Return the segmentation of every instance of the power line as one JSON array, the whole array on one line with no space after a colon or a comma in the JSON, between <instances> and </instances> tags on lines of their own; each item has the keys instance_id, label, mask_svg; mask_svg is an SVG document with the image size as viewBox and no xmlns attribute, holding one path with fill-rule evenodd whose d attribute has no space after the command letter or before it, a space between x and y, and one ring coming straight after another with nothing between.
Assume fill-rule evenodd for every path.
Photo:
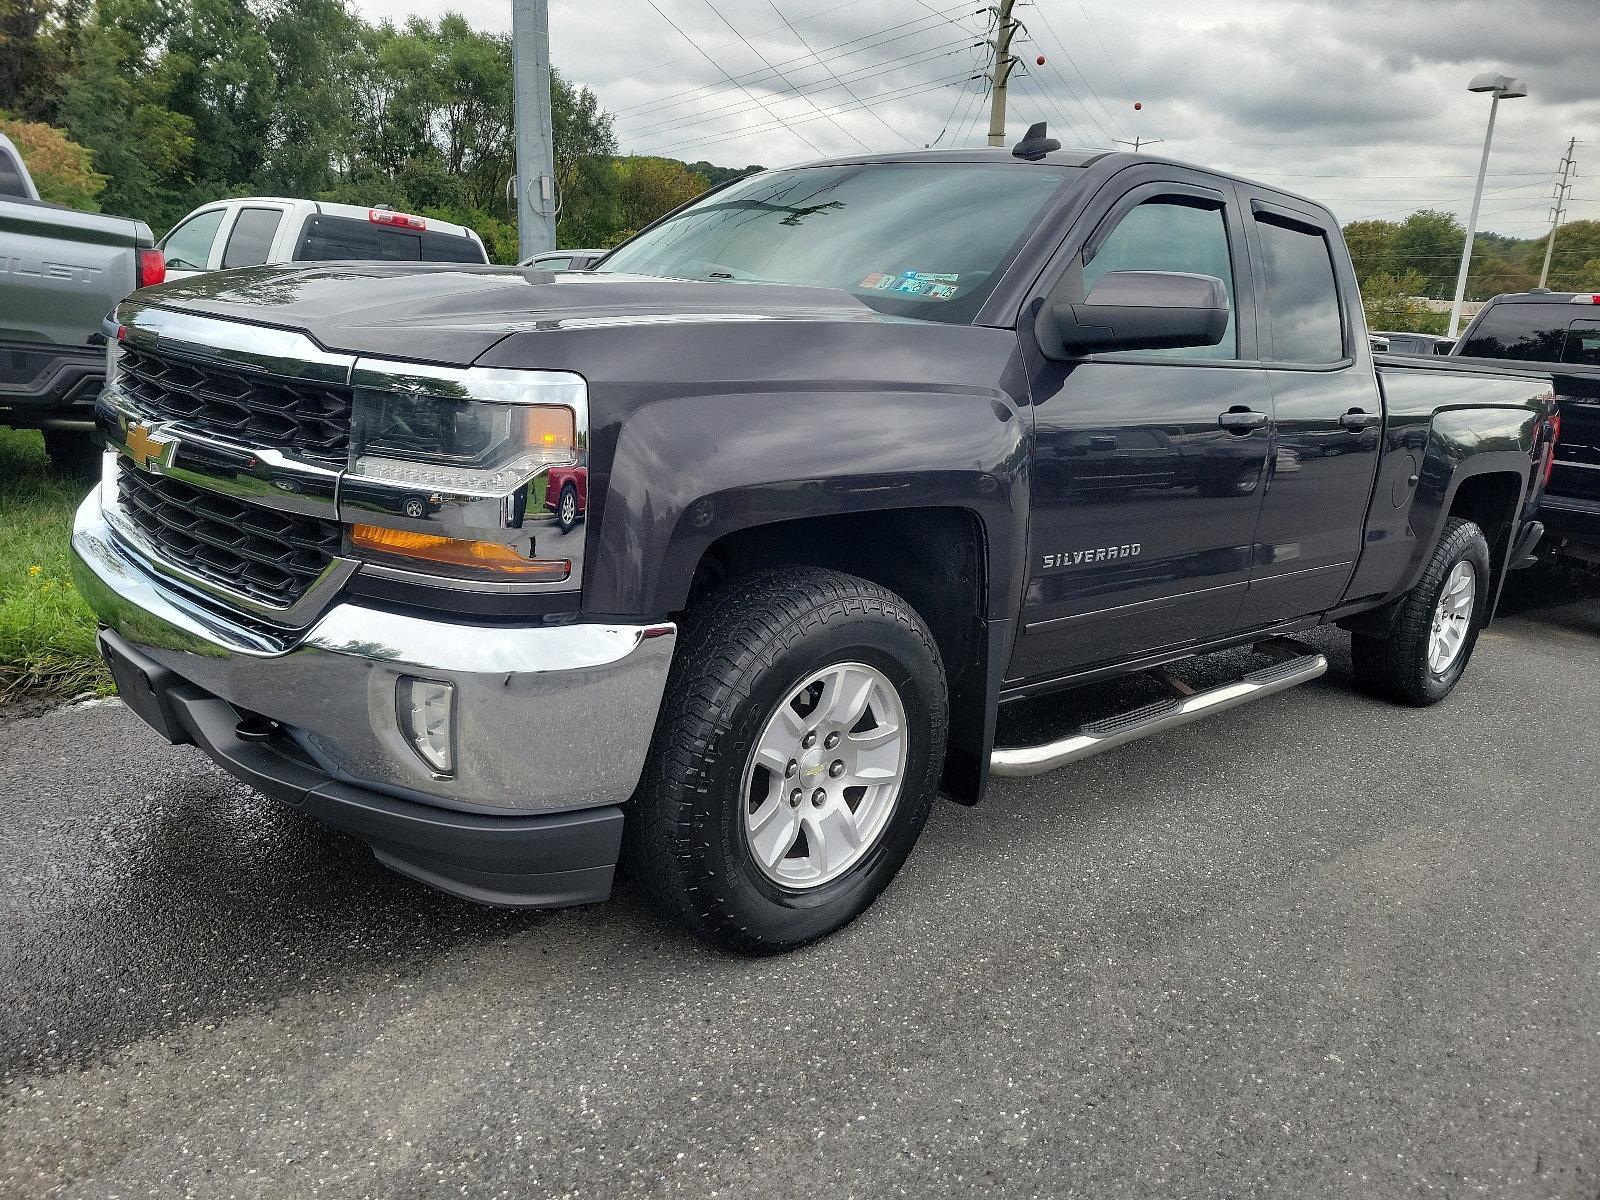
<instances>
[{"instance_id":1,"label":"power line","mask_svg":"<svg viewBox=\"0 0 1600 1200\"><path fill-rule=\"evenodd\" d=\"M668 119L627 131L629 138L643 138L666 136L682 132L683 117ZM912 57L908 60L896 60L903 67L914 67L959 53L959 49L940 52L925 52L920 58ZM751 111L754 106L738 104L729 105L723 104L716 116L709 116L707 120L735 119ZM882 72L871 67L852 72L846 72L844 77L848 79L861 75L879 76ZM812 93L830 90L824 86L819 85L811 89Z\"/></svg>"},{"instance_id":2,"label":"power line","mask_svg":"<svg viewBox=\"0 0 1600 1200\"><path fill-rule=\"evenodd\" d=\"M703 50L669 17L665 14L654 0L646 0L650 7L670 25L730 82L735 84L745 95L758 104L773 117L789 132L810 148L814 153L821 154L821 150L801 134L791 129L785 121L724 70L719 63Z\"/></svg>"},{"instance_id":3,"label":"power line","mask_svg":"<svg viewBox=\"0 0 1600 1200\"><path fill-rule=\"evenodd\" d=\"M718 18L725 25L738 36L745 46L761 60L763 64L776 73L779 79L797 98L801 95L783 73L771 64L766 58L721 12L711 0L704 0L705 4ZM864 150L870 149L865 142L830 117L830 124L853 140ZM808 97L803 97L814 111L821 113L815 102Z\"/></svg>"},{"instance_id":4,"label":"power line","mask_svg":"<svg viewBox=\"0 0 1600 1200\"><path fill-rule=\"evenodd\" d=\"M853 78L863 75L881 75L886 67L894 66L903 69L946 56L970 45L966 41L957 40L930 47L923 47L881 63L846 71L845 78ZM648 118L644 124L634 126L629 132L631 136L640 136L646 131L669 125L674 125L695 114L663 115L657 120L653 111L644 111L629 120ZM719 115L728 115L741 109L731 108L725 103L726 92L705 86L696 92L706 94L707 99L718 102ZM830 90L826 84L819 80L800 85L807 94ZM677 108L696 103L696 98L663 105L656 111L664 113L667 108ZM753 75L740 76L740 81L749 84L757 82Z\"/></svg>"},{"instance_id":5,"label":"power line","mask_svg":"<svg viewBox=\"0 0 1600 1200\"><path fill-rule=\"evenodd\" d=\"M1131 105L1135 102L1131 89L1116 62L1105 45L1081 0L1074 0L1086 24L1122 87L1125 97ZM1148 126L1154 131L1153 122Z\"/></svg>"},{"instance_id":6,"label":"power line","mask_svg":"<svg viewBox=\"0 0 1600 1200\"><path fill-rule=\"evenodd\" d=\"M952 82L968 78L965 72L959 72L925 84L914 84L880 93L866 98L858 104L843 104L833 107L830 111L834 114L853 111L894 98L902 98L938 91ZM710 143L725 141L770 130L772 123L736 130L725 130L654 148L651 152L657 153ZM793 118L792 124L802 124L821 119L817 116Z\"/></svg>"},{"instance_id":7,"label":"power line","mask_svg":"<svg viewBox=\"0 0 1600 1200\"><path fill-rule=\"evenodd\" d=\"M923 26L928 17L917 17L912 20L888 26L822 49L818 53L830 57L849 57L833 53L861 43L869 43L858 48L862 50L876 48L922 34L934 32L933 26L907 30L892 37L881 36L897 29L905 29L909 26ZM623 116L665 107L676 98L682 96L693 96L709 89L704 85L700 85L615 110L614 115ZM763 80L774 72L758 70L741 74L737 77L748 84ZM801 62L807 55L796 55L788 59L779 60L776 66L782 67ZM736 45L738 42L728 42L724 47ZM765 32L778 32L778 26Z\"/></svg>"},{"instance_id":8,"label":"power line","mask_svg":"<svg viewBox=\"0 0 1600 1200\"><path fill-rule=\"evenodd\" d=\"M819 57L806 40L778 7L774 0L768 0L769 5L799 41L819 64L825 66L830 76L855 100L859 101L860 97L841 79L831 66ZM874 109L868 108L868 113L893 134L915 147L917 143L890 124Z\"/></svg>"},{"instance_id":9,"label":"power line","mask_svg":"<svg viewBox=\"0 0 1600 1200\"><path fill-rule=\"evenodd\" d=\"M1041 3L1034 6L1050 35L1059 46L1061 53L1083 84L1090 97L1116 128L1116 134L1125 134L1126 130L1100 99L1085 75L1068 50L1066 41L1058 35ZM1046 64L1053 72L1110 144L1118 140L1092 113L1076 94L1056 67L1050 57L1046 55Z\"/></svg>"}]
</instances>

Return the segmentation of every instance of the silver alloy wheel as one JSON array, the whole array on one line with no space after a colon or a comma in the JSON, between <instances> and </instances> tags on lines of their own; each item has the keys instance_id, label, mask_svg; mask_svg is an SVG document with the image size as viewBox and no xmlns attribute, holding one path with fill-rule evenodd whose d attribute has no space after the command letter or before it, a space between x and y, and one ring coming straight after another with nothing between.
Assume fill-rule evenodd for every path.
<instances>
[{"instance_id":1,"label":"silver alloy wheel","mask_svg":"<svg viewBox=\"0 0 1600 1200\"><path fill-rule=\"evenodd\" d=\"M744 835L755 864L767 878L790 889L806 890L834 880L862 859L886 830L905 778L908 744L903 703L897 689L881 671L864 663L846 662L822 668L790 691L768 718L746 764L741 795Z\"/></svg>"},{"instance_id":2,"label":"silver alloy wheel","mask_svg":"<svg viewBox=\"0 0 1600 1200\"><path fill-rule=\"evenodd\" d=\"M562 494L560 502L561 508L560 515L563 522L569 525L575 523L577 514L577 506L575 492L567 488Z\"/></svg>"},{"instance_id":3,"label":"silver alloy wheel","mask_svg":"<svg viewBox=\"0 0 1600 1200\"><path fill-rule=\"evenodd\" d=\"M1465 643L1475 605L1476 570L1468 560L1457 563L1447 579L1434 613L1429 642L1429 667L1435 676L1443 675L1456 661Z\"/></svg>"}]
</instances>

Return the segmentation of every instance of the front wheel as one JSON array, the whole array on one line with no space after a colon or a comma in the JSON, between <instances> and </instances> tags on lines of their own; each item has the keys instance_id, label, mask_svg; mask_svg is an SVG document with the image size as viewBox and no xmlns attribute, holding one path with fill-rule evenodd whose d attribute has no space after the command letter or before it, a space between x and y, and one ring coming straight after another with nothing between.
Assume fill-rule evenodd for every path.
<instances>
[{"instance_id":1,"label":"front wheel","mask_svg":"<svg viewBox=\"0 0 1600 1200\"><path fill-rule=\"evenodd\" d=\"M876 584L838 572L796 567L747 577L689 614L644 775L627 818L628 859L641 888L696 932L747 952L788 950L834 931L864 911L895 875L924 827L940 775L947 722L946 678L928 627L903 600Z\"/></svg>"},{"instance_id":2,"label":"front wheel","mask_svg":"<svg viewBox=\"0 0 1600 1200\"><path fill-rule=\"evenodd\" d=\"M1437 548L1417 585L1396 603L1387 637L1356 633L1352 639L1352 662L1357 682L1368 692L1409 705L1426 706L1439 702L1453 690L1472 653L1488 611L1491 568L1488 544L1480 527L1465 519L1449 518Z\"/></svg>"},{"instance_id":3,"label":"front wheel","mask_svg":"<svg viewBox=\"0 0 1600 1200\"><path fill-rule=\"evenodd\" d=\"M559 527L564 532L568 532L576 526L579 513L575 486L569 482L563 485L559 494L557 511Z\"/></svg>"}]
</instances>

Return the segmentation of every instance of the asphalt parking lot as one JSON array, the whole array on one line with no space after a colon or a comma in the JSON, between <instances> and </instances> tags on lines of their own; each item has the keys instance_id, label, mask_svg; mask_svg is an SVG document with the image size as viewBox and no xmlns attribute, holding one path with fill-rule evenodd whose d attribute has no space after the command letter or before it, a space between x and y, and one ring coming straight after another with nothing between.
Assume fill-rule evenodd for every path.
<instances>
[{"instance_id":1,"label":"asphalt parking lot","mask_svg":"<svg viewBox=\"0 0 1600 1200\"><path fill-rule=\"evenodd\" d=\"M1595 749L1600 710L1600 598L1541 579L1520 586L1450 702L1429 711L1395 710L1352 692L1342 634L1319 636L1334 669L1311 686L1035 780L1000 783L975 811L942 804L905 872L868 916L823 945L756 962L709 951L657 922L626 892L605 906L543 915L478 910L386 873L355 844L251 794L188 750L162 747L120 706L81 707L0 724L0 1195L11 1196L1350 1196L1585 1197L1600 1195L1600 838ZM1020 727L1057 718L1047 705L1009 718Z\"/></svg>"}]
</instances>

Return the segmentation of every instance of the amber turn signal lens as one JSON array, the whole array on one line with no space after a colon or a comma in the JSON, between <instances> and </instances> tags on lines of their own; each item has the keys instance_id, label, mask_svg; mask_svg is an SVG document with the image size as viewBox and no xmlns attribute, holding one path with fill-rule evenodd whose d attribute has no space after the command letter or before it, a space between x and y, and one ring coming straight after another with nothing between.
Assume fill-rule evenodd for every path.
<instances>
[{"instance_id":1,"label":"amber turn signal lens","mask_svg":"<svg viewBox=\"0 0 1600 1200\"><path fill-rule=\"evenodd\" d=\"M575 444L575 415L572 409L563 406L537 405L527 407L527 443L551 455L562 457L569 456Z\"/></svg>"},{"instance_id":2,"label":"amber turn signal lens","mask_svg":"<svg viewBox=\"0 0 1600 1200\"><path fill-rule=\"evenodd\" d=\"M559 581L568 577L572 566L569 560L524 559L511 547L492 542L451 538L443 536L357 524L350 531L355 548L424 561L441 566L463 567L538 581Z\"/></svg>"}]
</instances>

